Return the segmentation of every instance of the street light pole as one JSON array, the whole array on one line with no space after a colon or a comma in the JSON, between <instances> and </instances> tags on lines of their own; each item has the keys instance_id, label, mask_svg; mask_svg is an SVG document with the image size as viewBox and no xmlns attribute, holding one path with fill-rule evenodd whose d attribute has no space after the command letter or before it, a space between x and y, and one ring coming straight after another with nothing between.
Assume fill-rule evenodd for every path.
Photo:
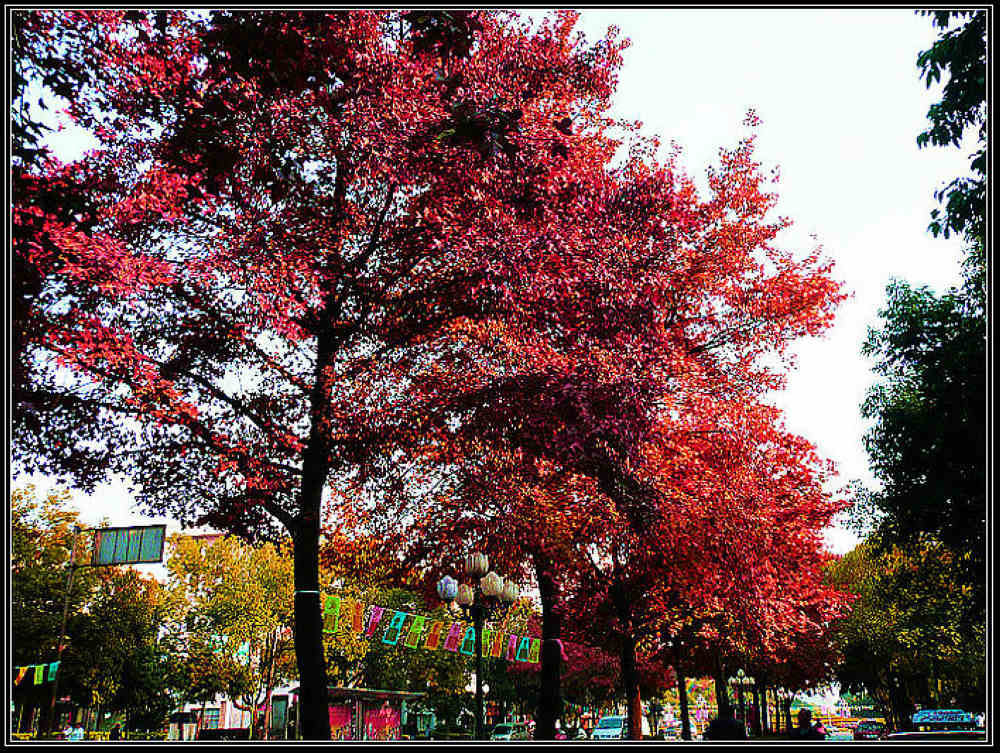
<instances>
[{"instance_id":1,"label":"street light pole","mask_svg":"<svg viewBox=\"0 0 1000 753\"><path fill-rule=\"evenodd\" d=\"M740 707L740 721L744 728L746 727L746 717L744 699L742 689L742 684L738 684L737 687L738 698L738 702Z\"/></svg>"},{"instance_id":2,"label":"street light pole","mask_svg":"<svg viewBox=\"0 0 1000 753\"><path fill-rule=\"evenodd\" d=\"M475 672L476 676L475 693L476 706L474 735L477 740L485 739L482 644L482 635L486 618L503 602L505 610L517 599L519 592L518 586L509 580L505 581L497 573L489 571L489 561L485 554L475 552L465 557L465 573L473 578L473 586L460 585L451 576L444 576L436 586L439 597L451 606L452 602L456 602L473 618L475 635Z\"/></svg>"},{"instance_id":3,"label":"street light pole","mask_svg":"<svg viewBox=\"0 0 1000 753\"><path fill-rule=\"evenodd\" d=\"M743 669L739 669L736 674L728 679L728 684L735 688L740 709L740 722L743 726L745 733L748 728L746 713L746 707L744 699L744 687L748 690L755 684L754 678L746 675Z\"/></svg>"},{"instance_id":4,"label":"street light pole","mask_svg":"<svg viewBox=\"0 0 1000 753\"><path fill-rule=\"evenodd\" d=\"M476 685L475 689L476 703L475 736L477 740L483 740L484 712L483 680L482 643L482 634L484 619L484 609L482 604L476 602L472 608L475 631L475 659ZM477 588L476 596L478 601L479 589Z\"/></svg>"}]
</instances>

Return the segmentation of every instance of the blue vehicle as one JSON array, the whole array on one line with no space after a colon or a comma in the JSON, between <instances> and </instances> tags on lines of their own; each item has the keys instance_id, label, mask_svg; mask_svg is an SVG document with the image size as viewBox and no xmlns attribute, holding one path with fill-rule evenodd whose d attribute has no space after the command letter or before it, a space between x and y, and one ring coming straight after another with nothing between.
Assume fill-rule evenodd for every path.
<instances>
[{"instance_id":1,"label":"blue vehicle","mask_svg":"<svg viewBox=\"0 0 1000 753\"><path fill-rule=\"evenodd\" d=\"M924 732L952 730L971 730L976 729L976 722L973 714L959 709L928 709L915 712L911 718L913 731Z\"/></svg>"}]
</instances>

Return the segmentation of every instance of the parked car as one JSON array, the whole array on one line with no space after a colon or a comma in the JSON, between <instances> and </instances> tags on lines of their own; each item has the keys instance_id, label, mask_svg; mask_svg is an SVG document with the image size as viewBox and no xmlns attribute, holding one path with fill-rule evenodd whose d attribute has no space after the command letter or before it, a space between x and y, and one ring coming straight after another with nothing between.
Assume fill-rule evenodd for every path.
<instances>
[{"instance_id":1,"label":"parked car","mask_svg":"<svg viewBox=\"0 0 1000 753\"><path fill-rule=\"evenodd\" d=\"M894 742L905 742L913 740L936 740L946 744L951 742L963 740L968 741L986 740L986 729L977 730L961 729L946 730L901 732L888 734L885 739Z\"/></svg>"},{"instance_id":2,"label":"parked car","mask_svg":"<svg viewBox=\"0 0 1000 753\"><path fill-rule=\"evenodd\" d=\"M596 740L621 739L624 737L627 729L627 721L625 716L605 716L600 719L591 734L591 739Z\"/></svg>"},{"instance_id":3,"label":"parked car","mask_svg":"<svg viewBox=\"0 0 1000 753\"><path fill-rule=\"evenodd\" d=\"M628 731L628 724L627 717L623 716L605 716L600 719L591 734L591 739L596 740L623 739L627 737ZM648 721L644 715L642 721L642 727L641 731L644 738L649 737L651 733Z\"/></svg>"},{"instance_id":4,"label":"parked car","mask_svg":"<svg viewBox=\"0 0 1000 753\"><path fill-rule=\"evenodd\" d=\"M972 730L976 728L975 715L960 709L924 709L914 713L911 718L913 732L920 732L960 730Z\"/></svg>"},{"instance_id":5,"label":"parked car","mask_svg":"<svg viewBox=\"0 0 1000 753\"><path fill-rule=\"evenodd\" d=\"M506 741L515 740L526 740L530 739L530 735L528 726L522 723L501 723L496 725L490 735L490 740L502 740Z\"/></svg>"},{"instance_id":6,"label":"parked car","mask_svg":"<svg viewBox=\"0 0 1000 753\"><path fill-rule=\"evenodd\" d=\"M852 739L852 733L850 729L846 727L837 727L829 724L826 728L825 740L842 741L848 741Z\"/></svg>"},{"instance_id":7,"label":"parked car","mask_svg":"<svg viewBox=\"0 0 1000 753\"><path fill-rule=\"evenodd\" d=\"M867 740L880 739L886 734L886 728L884 724L873 720L863 720L858 723L854 730L853 740Z\"/></svg>"}]
</instances>

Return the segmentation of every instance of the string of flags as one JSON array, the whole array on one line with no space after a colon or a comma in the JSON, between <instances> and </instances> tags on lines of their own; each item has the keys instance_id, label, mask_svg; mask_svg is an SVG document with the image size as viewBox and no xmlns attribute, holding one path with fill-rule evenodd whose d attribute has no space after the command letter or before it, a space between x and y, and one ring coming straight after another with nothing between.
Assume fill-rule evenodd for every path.
<instances>
[{"instance_id":1,"label":"string of flags","mask_svg":"<svg viewBox=\"0 0 1000 753\"><path fill-rule=\"evenodd\" d=\"M372 638L381 630L381 642L390 645L403 645L410 649L442 650L471 656L475 654L476 631L474 626L461 621L440 620L399 610L388 610L384 607L330 594L324 601L324 632L331 633L338 631L342 619L356 633ZM541 639L508 632L484 626L482 640L484 656L520 662L536 663L540 662ZM565 650L560 640L556 640L563 658L566 659Z\"/></svg>"},{"instance_id":2,"label":"string of flags","mask_svg":"<svg viewBox=\"0 0 1000 753\"><path fill-rule=\"evenodd\" d=\"M15 679L14 684L18 685L27 677L33 677L33 684L38 685L48 681L54 681L60 662L57 661L46 664L42 664L23 666L15 666Z\"/></svg>"}]
</instances>

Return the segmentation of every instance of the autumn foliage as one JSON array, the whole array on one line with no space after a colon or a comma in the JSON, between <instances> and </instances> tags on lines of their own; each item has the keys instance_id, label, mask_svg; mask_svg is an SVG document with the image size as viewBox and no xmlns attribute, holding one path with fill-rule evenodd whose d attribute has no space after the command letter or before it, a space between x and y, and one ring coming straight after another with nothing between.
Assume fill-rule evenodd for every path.
<instances>
[{"instance_id":1,"label":"autumn foliage","mask_svg":"<svg viewBox=\"0 0 1000 753\"><path fill-rule=\"evenodd\" d=\"M15 181L15 258L30 279L18 311L21 398L15 460L89 486L117 472L129 475L145 508L253 538L274 538L283 526L295 541L296 639L306 737L328 737L317 587L320 529L327 521L343 546L372 549L371 535L387 536L403 560L437 562L470 531L513 575L567 570L566 587L594 598L646 586L650 599L628 624L660 620L687 601L745 626L746 639L769 647L784 625L809 622L800 606L826 597L816 590L817 534L835 509L818 487L818 462L807 444L783 432L761 397L782 384L788 343L826 328L841 294L818 250L793 254L777 242L788 221L770 216L777 200L747 138L721 154L702 196L674 153L661 160L659 145L608 114L624 43L613 33L591 44L573 31L576 14L560 10L536 28L508 12L213 12L70 11L28 13L25 48L43 51L56 37L67 41L66 60L90 60L68 112L99 136L101 147L70 166L51 159L23 160Z\"/></svg>"}]
</instances>

